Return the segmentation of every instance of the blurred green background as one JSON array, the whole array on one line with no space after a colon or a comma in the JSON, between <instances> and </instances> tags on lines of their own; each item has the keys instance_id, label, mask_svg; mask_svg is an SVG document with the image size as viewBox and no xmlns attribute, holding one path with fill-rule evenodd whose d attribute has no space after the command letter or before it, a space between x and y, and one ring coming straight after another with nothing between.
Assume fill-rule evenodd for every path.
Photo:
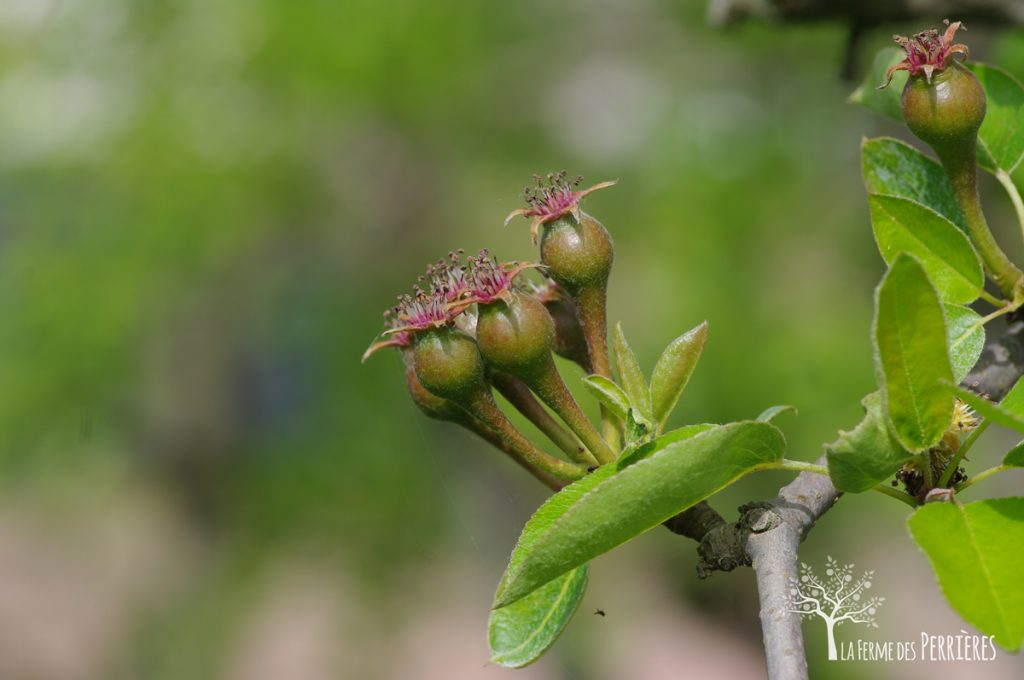
<instances>
[{"instance_id":1,"label":"blurred green background","mask_svg":"<svg viewBox=\"0 0 1024 680\"><path fill-rule=\"evenodd\" d=\"M435 258L451 249L489 247L501 260L535 258L525 221L501 228L532 173L563 169L619 184L588 199L587 209L605 223L617 243L609 317L621 320L647 371L669 339L707 318L710 343L675 417L675 423L748 419L772 404L795 404L801 412L783 422L794 457L809 460L860 416L859 401L874 385L868 338L872 290L883 269L871 238L858 160L861 136L904 132L844 102L853 85L837 78L846 36L841 26L706 28L702 3L674 2L258 1L6 0L0 8L0 678L643 678L758 677L763 673L753 576L748 570L696 580L694 544L657 531L595 562L590 592L570 630L543 661L519 673L488 666L485 629L489 600L520 527L545 494L526 475L468 434L422 418L405 394L399 357L387 352L360 366L359 355L380 329L380 312ZM921 630L954 635L965 626L942 601L925 561L905 536L903 507L884 498L850 497L830 512L805 544L803 559L823 565L825 554L872 569L889 602L877 631L841 629L851 639L916 639ZM974 53L1024 75L1024 37L977 30L969 34ZM769 496L792 475L772 473L743 481L713 501L731 519L739 503ZM827 667L828 677L932 677L935 667L846 663ZM989 211L1009 251L1022 254L1006 198L987 185ZM813 672L824 668L824 626L806 623ZM973 455L983 468L1010 439L993 429ZM1002 655L984 677L1021 677L1021 660ZM864 69L892 27L871 35L858 58ZM1006 475L993 492L1020 490L1021 477Z\"/></svg>"}]
</instances>

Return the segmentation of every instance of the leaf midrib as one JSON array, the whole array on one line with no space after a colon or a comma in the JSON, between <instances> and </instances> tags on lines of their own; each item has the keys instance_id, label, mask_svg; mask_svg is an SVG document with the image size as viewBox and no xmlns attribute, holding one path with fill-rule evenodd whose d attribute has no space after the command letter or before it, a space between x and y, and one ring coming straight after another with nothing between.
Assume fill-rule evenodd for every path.
<instances>
[{"instance_id":1,"label":"leaf midrib","mask_svg":"<svg viewBox=\"0 0 1024 680\"><path fill-rule=\"evenodd\" d=\"M570 586L574 582L574 577L568 577L565 581L558 595L542 620L528 637L519 645L513 649L502 654L499 658L509 658L519 652L537 636L544 628L547 623L561 604ZM583 567L577 567L574 569L579 569Z\"/></svg>"},{"instance_id":2,"label":"leaf midrib","mask_svg":"<svg viewBox=\"0 0 1024 680\"><path fill-rule=\"evenodd\" d=\"M994 594L996 591L994 582L975 535L970 523L970 519L963 506L956 506L957 511L962 517L966 531L971 547L974 551L980 570L983 574L990 598L993 602L996 609L1003 633L1009 638L1010 631L1004 610L1000 601Z\"/></svg>"},{"instance_id":3,"label":"leaf midrib","mask_svg":"<svg viewBox=\"0 0 1024 680\"><path fill-rule=\"evenodd\" d=\"M896 329L897 341L900 351L900 363L902 366L910 392L910 400L919 436L919 442L925 439L923 422L917 402L917 398L913 379L907 363L905 346L903 340L903 328L900 299L899 290L897 289L894 296L894 305L896 308Z\"/></svg>"}]
</instances>

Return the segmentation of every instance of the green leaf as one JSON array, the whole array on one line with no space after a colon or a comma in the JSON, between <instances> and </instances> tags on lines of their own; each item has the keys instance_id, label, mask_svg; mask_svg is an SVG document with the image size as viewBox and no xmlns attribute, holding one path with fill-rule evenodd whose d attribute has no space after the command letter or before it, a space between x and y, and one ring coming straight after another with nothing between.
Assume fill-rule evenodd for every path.
<instances>
[{"instance_id":1,"label":"green leaf","mask_svg":"<svg viewBox=\"0 0 1024 680\"><path fill-rule=\"evenodd\" d=\"M1019 419L1024 420L1024 381L1018 379L1010 388L999 403L1000 408L1005 410Z\"/></svg>"},{"instance_id":2,"label":"green leaf","mask_svg":"<svg viewBox=\"0 0 1024 680\"><path fill-rule=\"evenodd\" d=\"M963 216L954 196L947 176L940 164L904 142L893 138L882 137L863 140L861 149L862 171L867 193L894 196L915 201L933 210L958 226L964 232L966 228Z\"/></svg>"},{"instance_id":3,"label":"green leaf","mask_svg":"<svg viewBox=\"0 0 1024 680\"><path fill-rule=\"evenodd\" d=\"M955 382L960 382L968 375L978 360L984 348L986 338L984 326L979 324L981 317L971 309L965 306L945 304L944 308L947 327L947 338Z\"/></svg>"},{"instance_id":4,"label":"green leaf","mask_svg":"<svg viewBox=\"0 0 1024 680\"><path fill-rule=\"evenodd\" d=\"M691 376L706 343L708 324L704 322L672 341L663 352L656 365L652 375L650 390L652 399L653 419L660 430L664 425L679 399Z\"/></svg>"},{"instance_id":5,"label":"green leaf","mask_svg":"<svg viewBox=\"0 0 1024 680\"><path fill-rule=\"evenodd\" d=\"M840 491L857 493L865 491L886 480L914 456L899 443L886 424L882 409L882 399L879 391L866 396L862 401L865 413L863 420L850 432L840 431L838 441L826 446L829 473L834 484Z\"/></svg>"},{"instance_id":6,"label":"green leaf","mask_svg":"<svg viewBox=\"0 0 1024 680\"><path fill-rule=\"evenodd\" d=\"M1007 453L1002 462L1003 465L1014 467L1024 467L1024 440L1015 446Z\"/></svg>"},{"instance_id":7,"label":"green leaf","mask_svg":"<svg viewBox=\"0 0 1024 680\"><path fill-rule=\"evenodd\" d=\"M632 404L647 420L652 420L651 395L647 382L639 366L636 356L626 340L620 323L616 325L615 331L613 335L613 345L620 381Z\"/></svg>"},{"instance_id":8,"label":"green leaf","mask_svg":"<svg viewBox=\"0 0 1024 680\"><path fill-rule=\"evenodd\" d=\"M904 51L898 48L886 47L877 52L870 70L864 81L849 97L848 101L865 107L895 120L902 121L901 93L908 77L907 71L899 71L894 74L892 81L887 87L881 90L877 89L885 80L885 74L888 67L901 61L905 56Z\"/></svg>"},{"instance_id":9,"label":"green leaf","mask_svg":"<svg viewBox=\"0 0 1024 680\"><path fill-rule=\"evenodd\" d=\"M657 441L622 453L617 461L602 466L548 498L529 519L514 549L504 576L500 584L494 607L499 608L513 602L514 599L498 600L510 572L520 569L525 558L530 552L535 542L546 534L561 517L580 500L598 486L631 465L643 459L657 450ZM572 565L563 571L582 565L589 560L583 560L576 565ZM554 578L560 574L554 574L549 578Z\"/></svg>"},{"instance_id":10,"label":"green leaf","mask_svg":"<svg viewBox=\"0 0 1024 680\"><path fill-rule=\"evenodd\" d=\"M1009 398L1018 387L1015 386L1001 404L996 404L956 385L949 384L948 388L959 398L967 404L985 419L1011 429L1024 433L1024 418L1004 406Z\"/></svg>"},{"instance_id":11,"label":"green leaf","mask_svg":"<svg viewBox=\"0 0 1024 680\"><path fill-rule=\"evenodd\" d=\"M987 104L985 118L979 131L978 160L981 166L991 171L1000 169L1011 172L1019 165L1024 154L1024 88L1013 76L999 68L987 64L973 63L970 67L986 92Z\"/></svg>"},{"instance_id":12,"label":"green leaf","mask_svg":"<svg viewBox=\"0 0 1024 680\"><path fill-rule=\"evenodd\" d=\"M619 385L604 376L596 375L590 375L582 378L585 387L594 396L614 415L621 420L625 421L631 406L629 398Z\"/></svg>"},{"instance_id":13,"label":"green leaf","mask_svg":"<svg viewBox=\"0 0 1024 680\"><path fill-rule=\"evenodd\" d=\"M919 261L936 287L943 301L953 303L968 303L974 301L983 292L984 278L981 262L968 237L946 218L917 202L893 196L871 195L869 201L873 230L882 257L890 265L899 253L909 253Z\"/></svg>"},{"instance_id":14,"label":"green leaf","mask_svg":"<svg viewBox=\"0 0 1024 680\"><path fill-rule=\"evenodd\" d=\"M986 634L993 635L998 643L1009 651L1018 651L1024 638L1024 584L1020 568L1024 563L1024 498L1014 497L986 500L962 505L958 503L932 503L919 508L908 520L910 532L931 563L943 592L954 609L968 622Z\"/></svg>"},{"instance_id":15,"label":"green leaf","mask_svg":"<svg viewBox=\"0 0 1024 680\"><path fill-rule=\"evenodd\" d=\"M558 638L577 609L585 590L587 582L587 566L583 565L562 575L525 597L507 606L492 610L489 621L489 641L492 662L507 667L518 668L528 665L544 654Z\"/></svg>"},{"instance_id":16,"label":"green leaf","mask_svg":"<svg viewBox=\"0 0 1024 680\"><path fill-rule=\"evenodd\" d=\"M911 452L921 452L936 444L951 422L954 402L943 387L954 380L946 342L946 331L943 310L934 289L921 265L910 255L900 254L893 261L876 292L875 314L873 334L876 366L883 400L883 410L895 436Z\"/></svg>"},{"instance_id":17,"label":"green leaf","mask_svg":"<svg viewBox=\"0 0 1024 680\"><path fill-rule=\"evenodd\" d=\"M786 443L780 431L769 423L747 421L711 428L682 440L663 445L657 440L648 445L650 453L623 468L616 463L605 466L551 497L528 522L513 553L495 597L495 606L504 606L521 598L562 574L653 528L752 471L771 466L782 458Z\"/></svg>"},{"instance_id":18,"label":"green leaf","mask_svg":"<svg viewBox=\"0 0 1024 680\"><path fill-rule=\"evenodd\" d=\"M791 405L776 405L766 409L755 419L764 422L771 422L779 415L786 412L791 412L795 415L797 415L798 411L796 407Z\"/></svg>"}]
</instances>

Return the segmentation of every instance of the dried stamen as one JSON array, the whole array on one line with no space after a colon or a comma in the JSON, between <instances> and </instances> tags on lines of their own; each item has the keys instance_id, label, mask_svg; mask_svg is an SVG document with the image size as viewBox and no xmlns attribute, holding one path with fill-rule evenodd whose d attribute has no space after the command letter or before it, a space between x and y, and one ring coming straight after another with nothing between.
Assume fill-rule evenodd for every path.
<instances>
[{"instance_id":1,"label":"dried stamen","mask_svg":"<svg viewBox=\"0 0 1024 680\"><path fill-rule=\"evenodd\" d=\"M892 39L906 51L906 58L889 68L886 73L886 81L877 89L883 89L891 82L894 72L902 70L908 71L912 76L924 74L929 83L934 72L947 68L954 54L960 54L964 60L968 58L969 50L965 44L953 42L957 30L967 28L960 22L950 23L947 18L944 23L947 27L943 35L933 29L920 32L912 37L894 35Z\"/></svg>"}]
</instances>

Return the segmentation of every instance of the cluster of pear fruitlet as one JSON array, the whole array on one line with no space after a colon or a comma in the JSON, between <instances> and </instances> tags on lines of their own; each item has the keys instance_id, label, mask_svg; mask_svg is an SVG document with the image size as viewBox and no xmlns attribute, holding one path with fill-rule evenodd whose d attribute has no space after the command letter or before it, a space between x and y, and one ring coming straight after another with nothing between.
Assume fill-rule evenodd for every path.
<instances>
[{"instance_id":1,"label":"cluster of pear fruitlet","mask_svg":"<svg viewBox=\"0 0 1024 680\"><path fill-rule=\"evenodd\" d=\"M532 219L531 235L535 245L540 237L541 263L501 263L484 250L474 257L457 250L429 267L411 294L399 296L397 305L385 313L385 330L363 355L364 360L386 346L400 349L404 362L407 387L415 403L427 416L463 426L502 450L554 491L587 474L588 470L615 460L619 444L619 425L604 416L603 436L580 408L556 368L553 352L575 362L587 372L611 378L606 327L606 288L613 260L613 242L603 225L580 209L581 200L593 191L615 184L608 181L580 191L580 176L570 180L564 171L535 178L537 187L524 190L527 207L512 212L504 222L520 216ZM542 450L513 425L493 398L494 388L563 452L567 461ZM524 280L527 269L541 272L541 282ZM546 404L563 422L559 423L540 402Z\"/></svg>"},{"instance_id":2,"label":"cluster of pear fruitlet","mask_svg":"<svg viewBox=\"0 0 1024 680\"><path fill-rule=\"evenodd\" d=\"M963 24L947 21L945 29L894 37L906 56L887 70L884 89L897 71L908 71L899 106L909 130L935 152L962 220L964 232L918 197L935 189L933 163L909 145L899 159L878 165L889 174L906 173L895 192L869 190L872 200L903 201L911 216L875 234L889 269L877 290L872 340L880 389L863 400L866 413L860 424L826 447L827 466L784 458L786 440L770 420L791 407L771 406L753 421L693 425L660 435L705 345L706 321L669 344L647 382L620 328L612 339L621 386L611 380L606 321L606 288L613 260L612 240L603 226L580 209L581 199L611 181L583 190L563 172L536 179L536 187L525 190L527 206L507 216L532 219L531 237L540 244L540 263L501 263L486 251L467 258L460 250L430 266L414 291L385 314L385 329L363 358L387 346L401 349L409 394L427 416L460 424L501 449L554 491L582 479L541 507L524 529L496 593L488 628L493 662L518 668L535 660L554 642L575 610L585 589L588 561L661 524L701 542L699 574L753 562L764 602L777 601L788 589L777 576L796 564L794 528L802 534L840 492L880 491L916 508L909 522L912 535L931 560L946 593L966 592L984 580L986 598L948 597L965 618L1012 650L1021 645L1021 630L1010 630L1000 607L994 615L987 604L1021 595L1004 535L1019 535L1024 499L1010 498L960 504L953 492L1023 463L1018 445L999 464L968 479L960 464L988 422L1002 422L1024 432L1024 419L979 395L980 383L968 373L982 351L985 322L1024 310L1024 273L999 247L988 226L977 191L978 139L988 104L982 82L962 62L969 50L955 39ZM751 518L766 517L760 503L741 506L742 519L731 526L703 501L750 471L781 469L829 475L836 488L791 486L779 493L786 506L793 497L809 513L780 532L763 532L765 542L751 540ZM556 369L554 353L578 363L588 374L583 383L602 405L601 431L585 416ZM565 454L558 458L538 447L511 423L492 396L495 389ZM773 655L792 656L792 645L766 644L770 669L787 667ZM1019 153L1001 172L1016 204L1024 206L1008 174L1021 162ZM950 309L972 325L950 339ZM966 306L980 297L996 309L984 318ZM804 507L799 489L818 489L815 502ZM764 630L767 641L789 625L775 622ZM969 294L950 283L970 278ZM966 254L971 266L948 256L955 251ZM913 238L893 237L896 228L909 230ZM983 270L999 292L986 290ZM973 563L997 565L980 574ZM772 555L766 572L761 557Z\"/></svg>"}]
</instances>

